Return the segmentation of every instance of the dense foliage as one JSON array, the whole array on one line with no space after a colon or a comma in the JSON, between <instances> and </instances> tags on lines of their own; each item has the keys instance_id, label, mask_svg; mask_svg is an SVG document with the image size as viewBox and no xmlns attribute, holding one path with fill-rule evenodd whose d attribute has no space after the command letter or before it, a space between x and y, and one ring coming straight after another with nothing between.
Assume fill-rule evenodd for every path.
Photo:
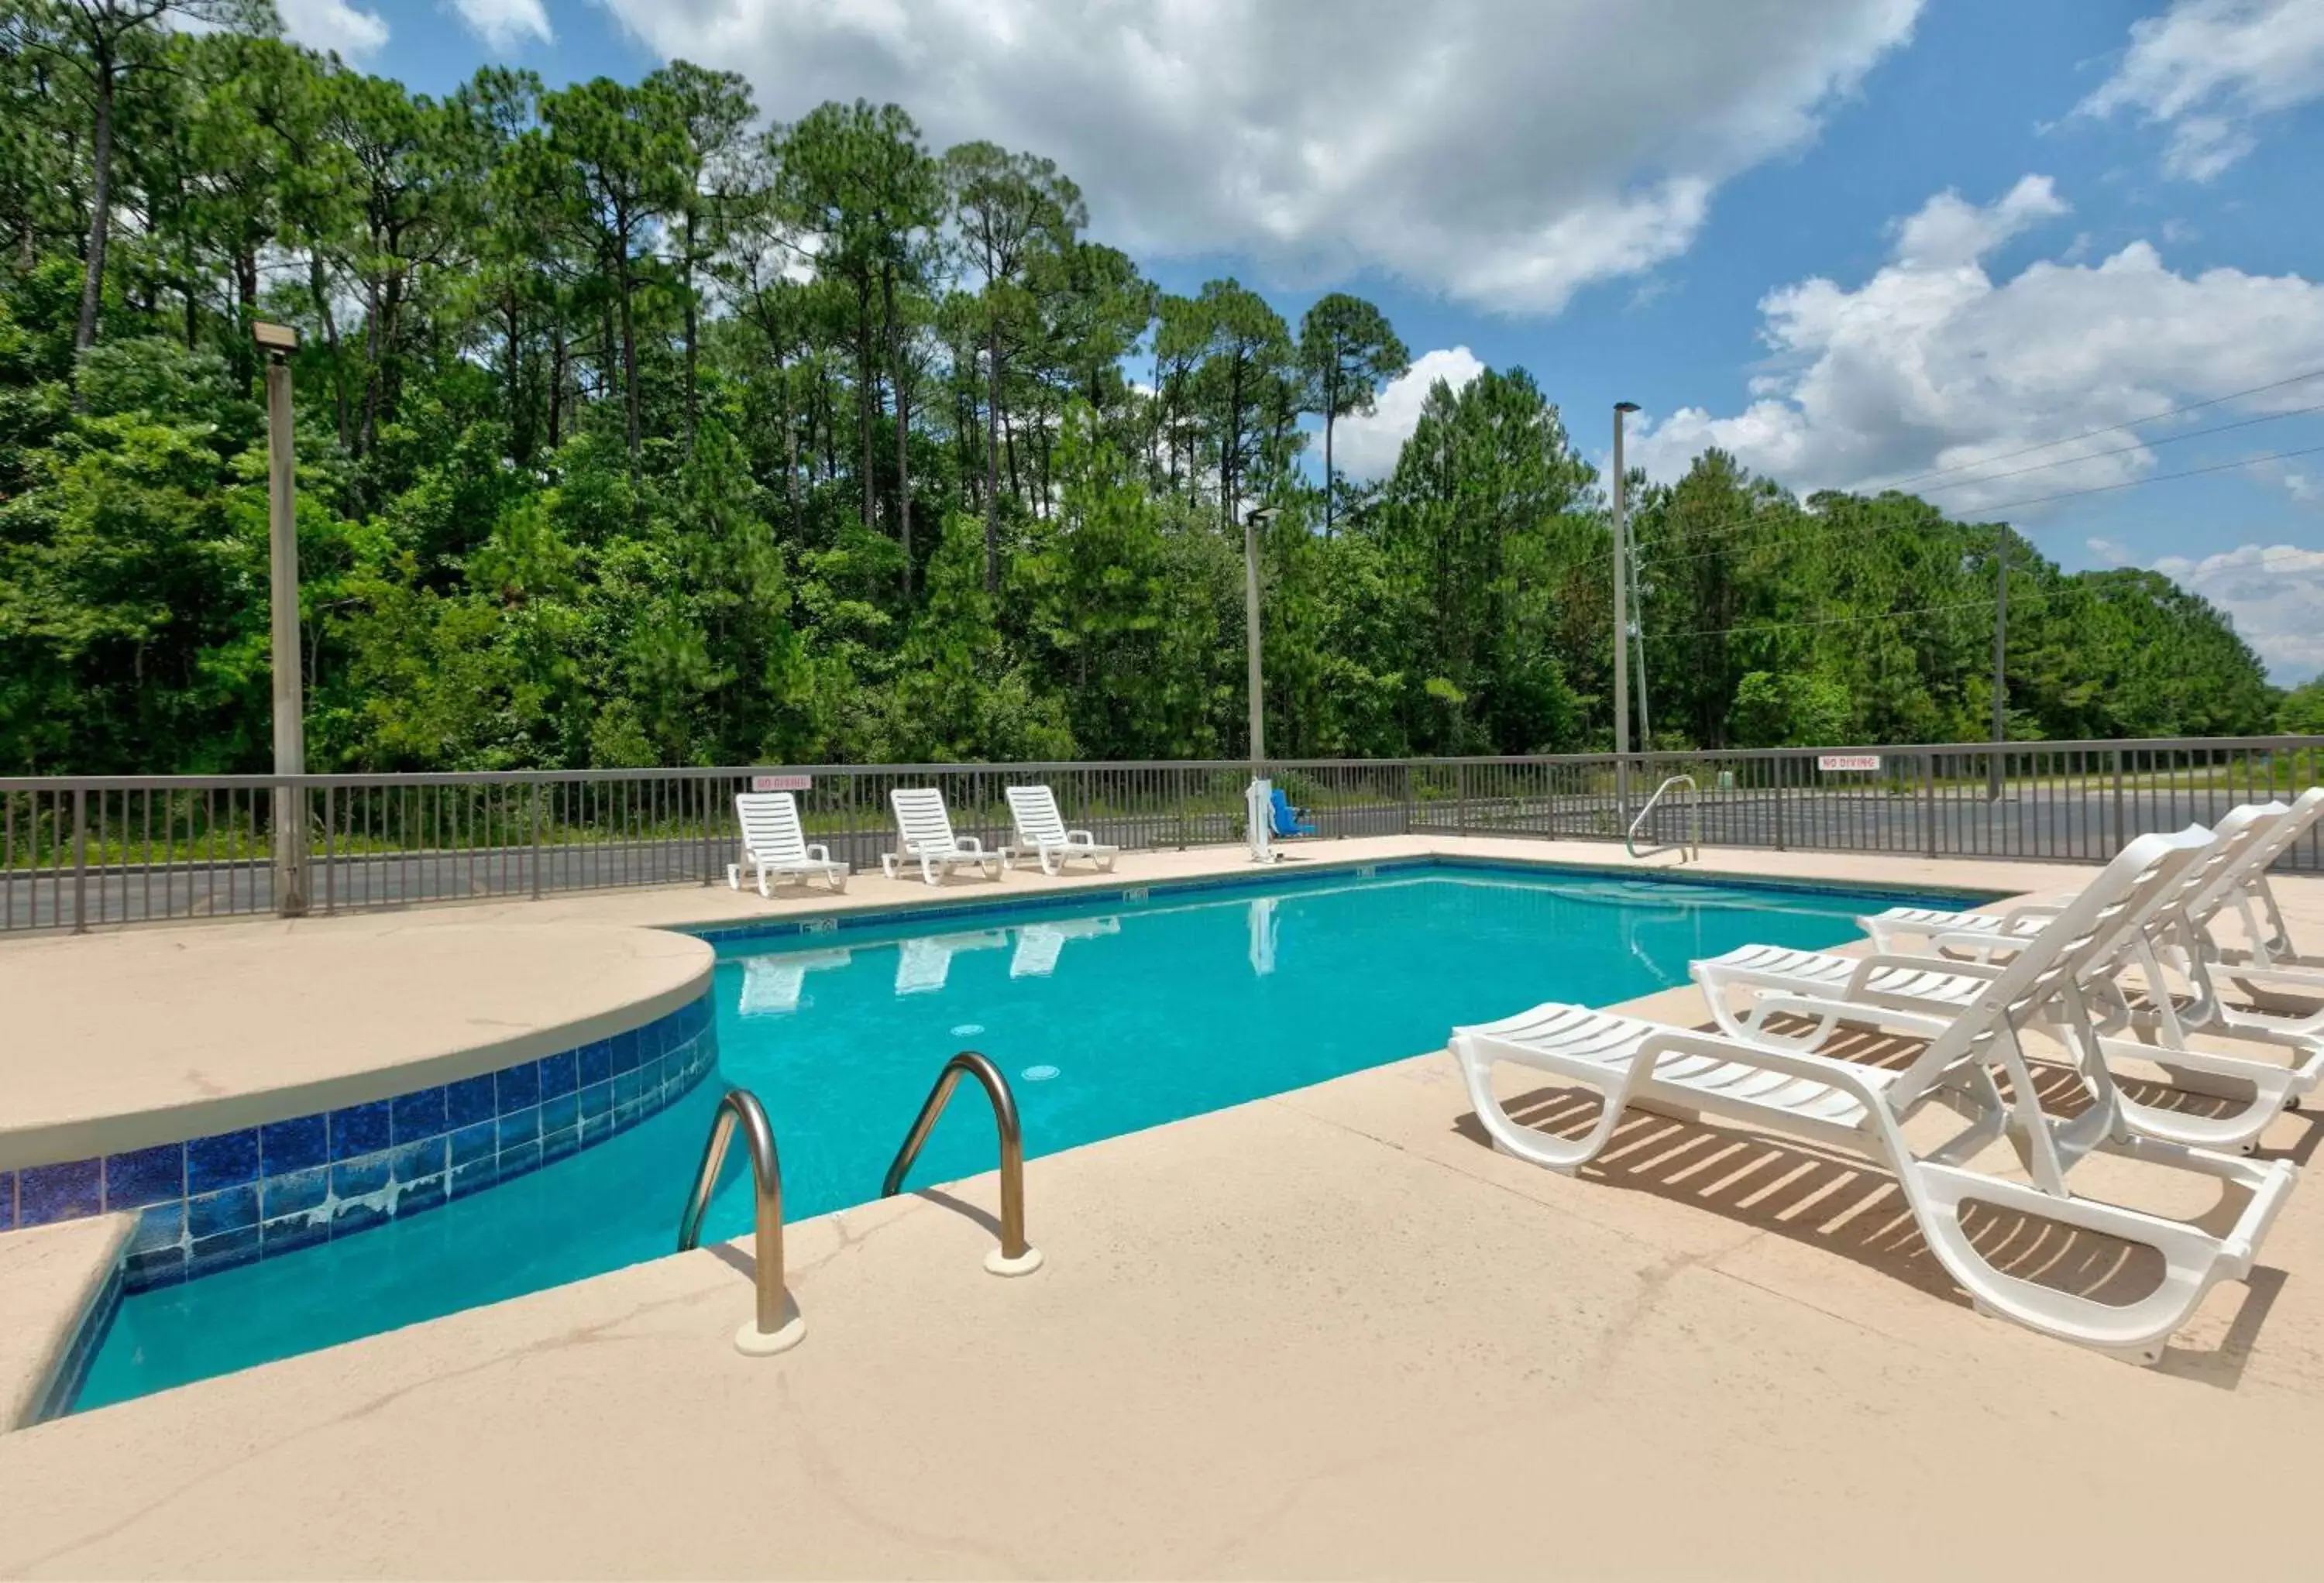
<instances>
[{"instance_id":1,"label":"dense foliage","mask_svg":"<svg viewBox=\"0 0 2324 1583\"><path fill-rule=\"evenodd\" d=\"M1241 518L1262 502L1270 748L1298 756L1581 750L1610 741L1610 541L1605 491L1534 378L1512 369L1434 391L1390 477L1360 486L1315 465L1409 354L1370 303L1329 295L1296 327L1232 279L1175 297L1087 232L1082 194L1049 160L981 143L932 150L899 107L832 103L765 128L741 78L677 62L631 86L603 79L558 89L497 68L438 101L281 42L264 0L0 0L0 771L245 770L267 763L265 460L254 318L293 323L310 759L320 768L1224 755L1242 749ZM2269 725L2276 702L2250 651L2205 603L2149 573L2064 575L2001 528L1956 523L1911 497L1794 499L1711 453L1675 488L1635 487L1649 707L1657 741L1705 745L1976 738L1987 732L1995 551L2009 550L2011 729L2026 737L2238 732Z\"/></svg>"}]
</instances>

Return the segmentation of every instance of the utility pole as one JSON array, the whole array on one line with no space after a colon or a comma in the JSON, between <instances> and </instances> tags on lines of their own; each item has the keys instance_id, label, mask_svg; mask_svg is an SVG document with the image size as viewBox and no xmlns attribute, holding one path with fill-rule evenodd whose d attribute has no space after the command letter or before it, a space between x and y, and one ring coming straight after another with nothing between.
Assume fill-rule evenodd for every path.
<instances>
[{"instance_id":1,"label":"utility pole","mask_svg":"<svg viewBox=\"0 0 2324 1583\"><path fill-rule=\"evenodd\" d=\"M253 324L254 338L266 354L265 382L269 428L272 650L274 770L279 779L273 793L273 882L276 910L282 916L301 916L309 910L309 888L305 789L291 783L305 773L303 737L303 686L296 521L291 376L287 357L299 343L294 327L259 322Z\"/></svg>"},{"instance_id":2,"label":"utility pole","mask_svg":"<svg viewBox=\"0 0 2324 1583\"><path fill-rule=\"evenodd\" d=\"M1258 535L1277 514L1277 507L1258 507L1245 515L1245 533L1248 713L1251 781L1247 792L1247 813L1253 861L1272 862L1271 829L1273 816L1272 788L1267 778L1263 730L1262 676Z\"/></svg>"},{"instance_id":3,"label":"utility pole","mask_svg":"<svg viewBox=\"0 0 2324 1583\"><path fill-rule=\"evenodd\" d=\"M1614 406L1612 506L1614 548L1613 624L1614 628L1614 720L1618 824L1627 827L1629 774L1628 758L1629 738L1628 598L1627 582L1628 544L1624 448L1626 416L1638 410L1635 403L1618 401Z\"/></svg>"},{"instance_id":4,"label":"utility pole","mask_svg":"<svg viewBox=\"0 0 2324 1583\"><path fill-rule=\"evenodd\" d=\"M2006 736L2006 672L2007 602L2007 566L2010 529L2006 525L1999 529L1996 549L1997 594L1994 636L1992 695L1992 750L1988 757L1988 800L1997 803L2003 796L2004 761Z\"/></svg>"}]
</instances>

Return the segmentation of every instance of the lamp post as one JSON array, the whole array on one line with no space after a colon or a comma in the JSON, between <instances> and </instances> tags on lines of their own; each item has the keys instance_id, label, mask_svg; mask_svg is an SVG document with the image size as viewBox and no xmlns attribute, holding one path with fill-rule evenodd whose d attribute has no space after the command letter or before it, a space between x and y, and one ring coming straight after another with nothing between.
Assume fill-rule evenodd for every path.
<instances>
[{"instance_id":1,"label":"lamp post","mask_svg":"<svg viewBox=\"0 0 2324 1583\"><path fill-rule=\"evenodd\" d=\"M1626 416L1638 410L1636 403L1618 401L1614 405L1611 503L1613 522L1614 732L1618 824L1627 828L1629 772L1628 759L1629 732L1628 601L1626 569L1628 562L1627 511L1624 449Z\"/></svg>"},{"instance_id":2,"label":"lamp post","mask_svg":"<svg viewBox=\"0 0 2324 1583\"><path fill-rule=\"evenodd\" d=\"M279 915L302 916L309 905L304 790L290 780L304 775L303 707L291 388L288 354L298 346L295 327L255 321L253 338L265 354L270 464L271 607L274 770L281 778L274 789L273 837L274 898Z\"/></svg>"},{"instance_id":3,"label":"lamp post","mask_svg":"<svg viewBox=\"0 0 2324 1583\"><path fill-rule=\"evenodd\" d=\"M1258 547L1258 534L1279 514L1279 508L1261 506L1246 514L1244 552L1246 577L1247 670L1250 751L1252 778L1246 796L1250 845L1253 861L1270 862L1276 860L1271 847L1272 787L1267 777L1263 728L1261 642Z\"/></svg>"}]
</instances>

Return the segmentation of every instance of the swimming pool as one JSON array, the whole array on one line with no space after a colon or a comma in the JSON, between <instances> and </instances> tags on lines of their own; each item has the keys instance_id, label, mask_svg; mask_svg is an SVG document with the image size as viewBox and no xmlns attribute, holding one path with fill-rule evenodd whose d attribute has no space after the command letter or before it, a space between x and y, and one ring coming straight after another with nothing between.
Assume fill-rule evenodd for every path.
<instances>
[{"instance_id":1,"label":"swimming pool","mask_svg":"<svg viewBox=\"0 0 2324 1583\"><path fill-rule=\"evenodd\" d=\"M1855 938L1854 916L1902 901L1959 906L1963 898L1621 878L1582 871L1434 862L1221 886L1113 889L1051 906L852 917L823 933L714 934L719 1072L671 1108L594 1148L471 1197L293 1254L123 1299L75 1405L80 1411L667 1255L716 1097L737 1083L763 1099L779 1133L789 1216L816 1216L875 1198L886 1165L945 1057L964 1046L986 1051L1014 1085L1028 1155L1038 1155L1215 1109L1441 1047L1451 1027L1556 998L1609 1004L1683 981L1688 961L1752 942L1817 948ZM995 1152L989 1111L964 1101L940 1123L912 1180L929 1184L991 1169ZM706 1238L743 1235L751 1215L746 1173L733 1173L708 1216Z\"/></svg>"}]
</instances>

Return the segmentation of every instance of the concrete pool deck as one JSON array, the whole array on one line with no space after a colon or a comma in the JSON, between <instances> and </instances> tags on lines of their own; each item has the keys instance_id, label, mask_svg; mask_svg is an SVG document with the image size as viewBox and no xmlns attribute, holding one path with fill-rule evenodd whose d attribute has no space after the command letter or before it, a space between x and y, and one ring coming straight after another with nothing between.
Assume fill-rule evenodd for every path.
<instances>
[{"instance_id":1,"label":"concrete pool deck","mask_svg":"<svg viewBox=\"0 0 2324 1583\"><path fill-rule=\"evenodd\" d=\"M747 1242L663 1260L0 1438L0 1573L39 1576L1953 1576L1967 1569L2113 1575L2313 1577L2318 1565L2296 1528L2244 1539L2241 1520L2303 1507L2324 1394L2324 1201L2295 1193L2249 1283L2217 1290L2158 1369L2140 1370L1976 1316L1929 1258L1880 1173L1741 1130L1637 1114L1602 1164L1567 1180L1487 1149L1449 1062L1439 1053L1028 1163L1028 1226L1049 1266L1014 1283L984 1275L991 1177L794 1225L789 1284L810 1325L806 1344L779 1359L742 1358L729 1339L751 1305ZM626 893L394 915L404 925L714 924L832 906L821 895L770 905L719 888ZM2046 894L2082 877L2058 866L1713 851L1695 872ZM1362 862L1434 850L1613 866L1606 844L1395 840L1319 843L1318 858ZM1244 868L1216 851L1129 854L1101 888ZM1511 1073L1512 1113L1555 1127L1569 1101ZM2296 932L2324 930L2324 880L2280 886ZM2306 1158L2317 1123L2306 1113L2279 1117L2266 1147ZM1021 873L1001 887L960 879L943 897L1066 888ZM1686 989L1632 1004L1673 1021L1702 1017ZM854 883L849 903L927 897L925 886ZM2105 1254L2048 1246L2030 1229L2021 1256L2056 1264Z\"/></svg>"}]
</instances>

